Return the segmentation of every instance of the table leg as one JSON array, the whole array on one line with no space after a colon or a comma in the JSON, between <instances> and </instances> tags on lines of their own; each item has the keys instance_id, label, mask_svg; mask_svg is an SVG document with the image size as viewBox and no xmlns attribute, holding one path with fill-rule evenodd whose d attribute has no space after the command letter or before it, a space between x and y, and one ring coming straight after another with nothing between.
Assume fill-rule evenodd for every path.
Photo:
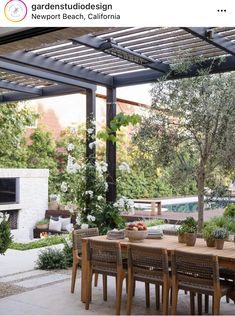
<instances>
[{"instance_id":1,"label":"table leg","mask_svg":"<svg viewBox=\"0 0 235 316\"><path fill-rule=\"evenodd\" d=\"M86 300L86 289L88 281L87 278L87 272L88 267L87 256L87 241L88 240L84 239L82 241L82 258L81 275L81 300L84 304Z\"/></svg>"}]
</instances>

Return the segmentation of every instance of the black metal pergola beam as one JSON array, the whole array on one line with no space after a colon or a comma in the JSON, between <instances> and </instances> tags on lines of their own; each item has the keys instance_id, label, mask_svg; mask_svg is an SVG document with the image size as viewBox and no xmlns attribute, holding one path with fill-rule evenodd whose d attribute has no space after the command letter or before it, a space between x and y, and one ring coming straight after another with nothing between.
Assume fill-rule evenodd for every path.
<instances>
[{"instance_id":1,"label":"black metal pergola beam","mask_svg":"<svg viewBox=\"0 0 235 316\"><path fill-rule=\"evenodd\" d=\"M42 89L40 88L33 87L22 85L12 82L5 80L1 80L0 78L0 88L7 89L7 90L11 90L20 92L27 93L40 96L42 95Z\"/></svg>"},{"instance_id":2,"label":"black metal pergola beam","mask_svg":"<svg viewBox=\"0 0 235 316\"><path fill-rule=\"evenodd\" d=\"M231 55L235 55L235 45L232 41L225 37L215 32L214 32L212 28L199 27L195 27L187 28L189 27L184 27L183 29L188 32L195 36L220 49Z\"/></svg>"},{"instance_id":3,"label":"black metal pergola beam","mask_svg":"<svg viewBox=\"0 0 235 316\"><path fill-rule=\"evenodd\" d=\"M74 38L72 40L74 44L81 44L95 49L103 52L107 54L112 55L131 62L144 67L153 69L159 71L163 73L167 73L170 68L168 64L165 64L159 61L156 61L144 55L131 50L112 42L112 40L103 40L92 35L84 35L80 37Z\"/></svg>"},{"instance_id":4,"label":"black metal pergola beam","mask_svg":"<svg viewBox=\"0 0 235 316\"><path fill-rule=\"evenodd\" d=\"M93 71L84 68L76 65L74 65L40 55L35 54L37 53L19 51L18 52L12 53L5 56L0 56L0 61L3 60L10 63L19 63L23 66L33 69L43 71L51 71L55 75L62 76L66 76L70 78L82 81L85 83L89 83L94 85L98 84L104 86L112 86L113 81L111 76L106 75ZM88 90L90 88L87 86Z\"/></svg>"},{"instance_id":5,"label":"black metal pergola beam","mask_svg":"<svg viewBox=\"0 0 235 316\"><path fill-rule=\"evenodd\" d=\"M0 101L1 103L6 102L13 102L17 101L30 100L34 99L51 97L67 95L68 94L79 93L83 93L86 91L85 90L79 87L66 85L55 85L53 86L52 86L41 88L41 93L40 95L27 93L23 92L11 92L0 95Z\"/></svg>"},{"instance_id":6,"label":"black metal pergola beam","mask_svg":"<svg viewBox=\"0 0 235 316\"><path fill-rule=\"evenodd\" d=\"M86 89L94 89L96 85L88 83L75 78L68 73L69 74L59 74L55 72L49 68L46 70L41 70L40 67L36 67L28 66L23 63L16 61L3 57L0 56L0 69L11 72L18 73L25 75L39 78L44 79L62 84L71 85L78 87L80 87Z\"/></svg>"},{"instance_id":7,"label":"black metal pergola beam","mask_svg":"<svg viewBox=\"0 0 235 316\"><path fill-rule=\"evenodd\" d=\"M170 72L166 79L167 80L172 80L186 78L195 76L198 72L198 71L212 66L210 73L212 74L216 73L220 73L232 71L235 71L235 56L229 56L222 59L220 58L215 58L209 59L199 64L194 65L186 72L179 73L175 73L174 71ZM127 74L116 75L114 78L114 87L120 87L141 84L153 82L161 78L163 74L159 72L151 70L147 70L145 71L138 71L127 75Z\"/></svg>"}]
</instances>

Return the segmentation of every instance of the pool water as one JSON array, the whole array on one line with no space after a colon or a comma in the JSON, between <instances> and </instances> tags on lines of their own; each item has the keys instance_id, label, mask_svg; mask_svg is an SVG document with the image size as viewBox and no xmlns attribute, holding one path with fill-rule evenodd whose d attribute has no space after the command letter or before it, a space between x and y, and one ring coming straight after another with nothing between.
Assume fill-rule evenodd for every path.
<instances>
[{"instance_id":1,"label":"pool water","mask_svg":"<svg viewBox=\"0 0 235 316\"><path fill-rule=\"evenodd\" d=\"M168 211L175 212L180 212L184 213L197 212L198 210L198 203L196 202L191 202L187 203L182 203L178 204L164 205L163 207L168 209ZM228 203L227 201L218 201L214 202L205 202L204 210L206 211L220 208L224 208Z\"/></svg>"}]
</instances>

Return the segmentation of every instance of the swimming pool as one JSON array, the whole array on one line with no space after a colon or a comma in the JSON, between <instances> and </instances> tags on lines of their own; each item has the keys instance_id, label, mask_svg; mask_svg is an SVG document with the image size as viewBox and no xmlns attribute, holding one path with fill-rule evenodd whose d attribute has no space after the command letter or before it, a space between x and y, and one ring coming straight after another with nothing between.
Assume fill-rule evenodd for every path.
<instances>
[{"instance_id":1,"label":"swimming pool","mask_svg":"<svg viewBox=\"0 0 235 316\"><path fill-rule=\"evenodd\" d=\"M182 213L186 213L197 212L198 210L198 203L194 201L192 202L179 203L175 203L167 204L167 201L165 201L162 204L163 211L177 212ZM205 202L205 206L204 209L205 211L210 210L218 209L219 208L223 208L228 204L232 202L233 201L221 200L223 201L219 201ZM150 210L150 205L148 204L139 204L135 206L135 209L142 210Z\"/></svg>"}]
</instances>

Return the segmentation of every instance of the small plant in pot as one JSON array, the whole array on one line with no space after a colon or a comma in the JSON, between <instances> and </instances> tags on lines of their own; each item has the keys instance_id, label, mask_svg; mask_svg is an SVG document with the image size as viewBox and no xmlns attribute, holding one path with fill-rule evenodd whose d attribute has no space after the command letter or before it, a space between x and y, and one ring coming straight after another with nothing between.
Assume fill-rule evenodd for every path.
<instances>
[{"instance_id":1,"label":"small plant in pot","mask_svg":"<svg viewBox=\"0 0 235 316\"><path fill-rule=\"evenodd\" d=\"M223 249L224 244L224 240L228 238L229 234L229 231L225 228L216 228L213 232L213 237L215 240L215 245L216 249Z\"/></svg>"},{"instance_id":2,"label":"small plant in pot","mask_svg":"<svg viewBox=\"0 0 235 316\"><path fill-rule=\"evenodd\" d=\"M49 221L48 219L43 219L39 221L36 223L36 228L41 229L48 229Z\"/></svg>"},{"instance_id":3,"label":"small plant in pot","mask_svg":"<svg viewBox=\"0 0 235 316\"><path fill-rule=\"evenodd\" d=\"M184 223L185 229L185 241L187 246L194 246L196 242L197 232L197 223L194 219L193 217L187 217Z\"/></svg>"},{"instance_id":4,"label":"small plant in pot","mask_svg":"<svg viewBox=\"0 0 235 316\"><path fill-rule=\"evenodd\" d=\"M177 230L178 238L178 242L181 243L185 243L185 236L186 228L184 224L182 224Z\"/></svg>"},{"instance_id":5,"label":"small plant in pot","mask_svg":"<svg viewBox=\"0 0 235 316\"><path fill-rule=\"evenodd\" d=\"M213 236L213 233L214 231L217 227L214 222L208 221L209 222L205 222L203 228L202 232L204 240L206 241L208 247L215 247L215 240Z\"/></svg>"}]
</instances>

